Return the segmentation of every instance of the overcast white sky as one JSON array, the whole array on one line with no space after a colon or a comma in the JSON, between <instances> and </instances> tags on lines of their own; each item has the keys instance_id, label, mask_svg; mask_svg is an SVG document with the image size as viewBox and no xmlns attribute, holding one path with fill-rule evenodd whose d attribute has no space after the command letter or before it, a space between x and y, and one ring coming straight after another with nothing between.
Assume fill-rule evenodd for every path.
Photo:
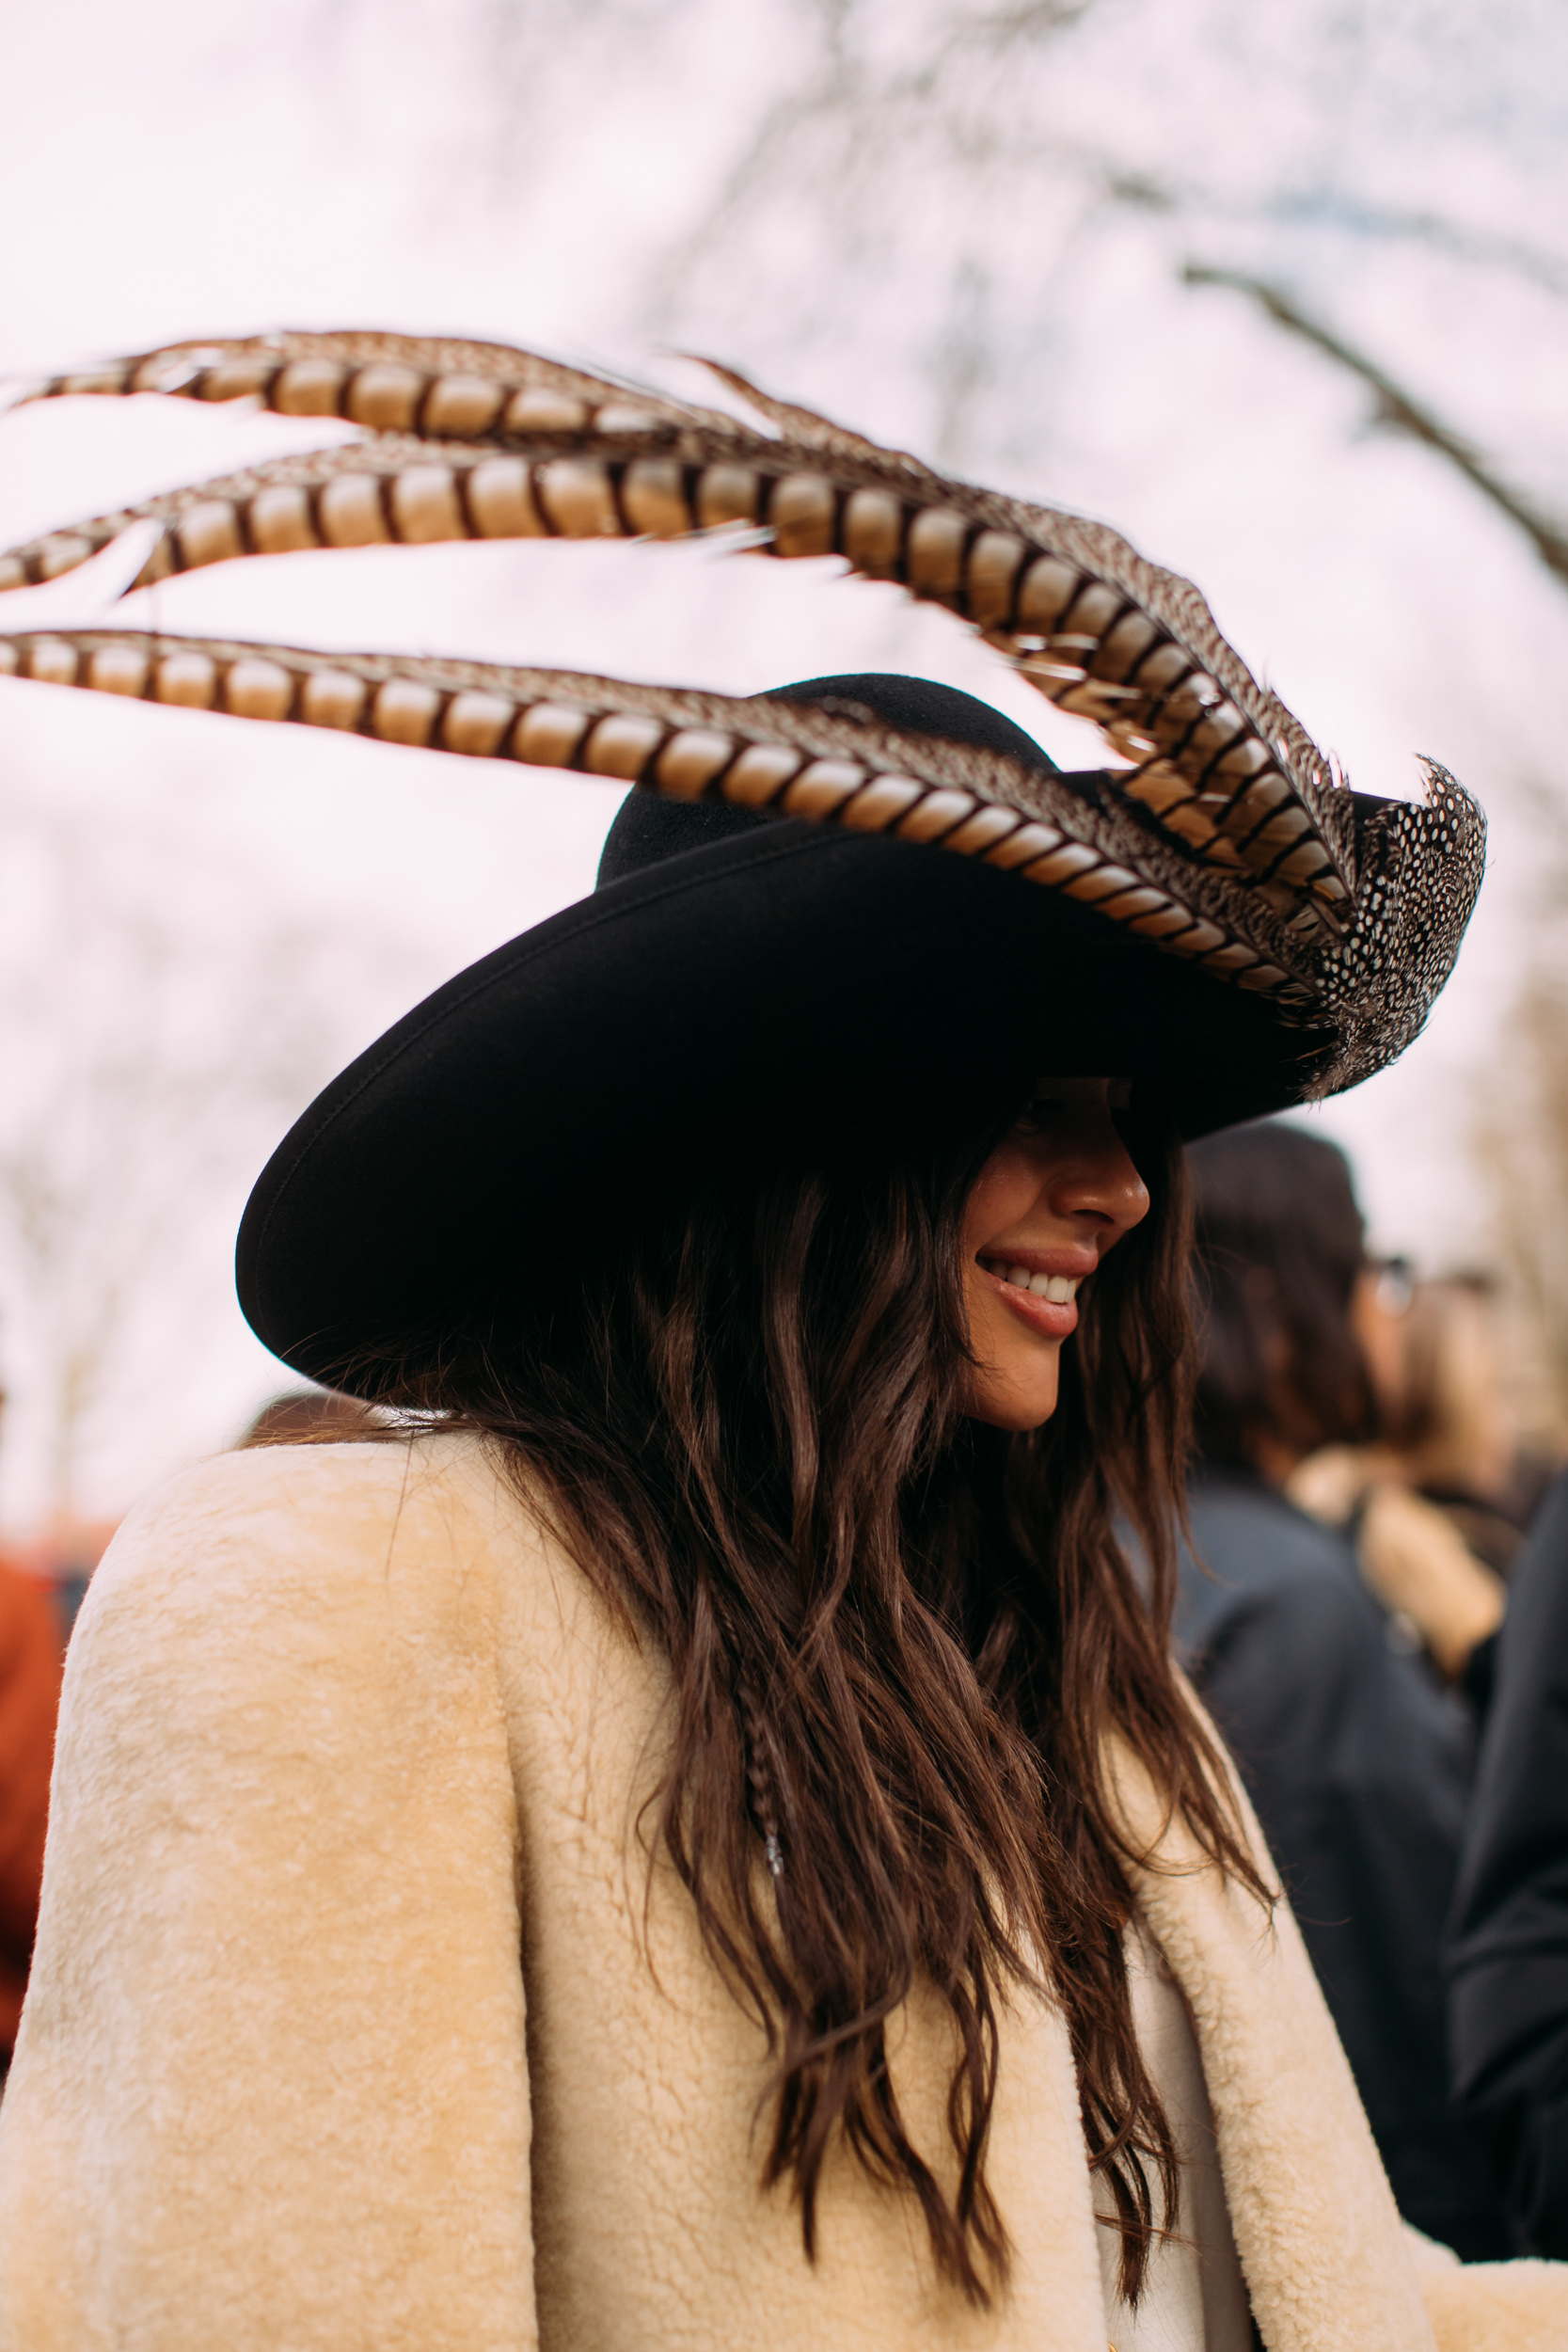
<instances>
[{"instance_id":1,"label":"overcast white sky","mask_svg":"<svg viewBox=\"0 0 1568 2352\"><path fill-rule=\"evenodd\" d=\"M895 0L57 0L0 18L0 77L11 98L0 178L8 234L0 369L24 373L176 337L290 325L372 325L506 337L691 383L660 351L710 348L784 390L972 475L1101 515L1204 587L1230 637L1365 789L1413 792L1419 750L1465 776L1493 816L1494 868L1461 970L1428 1034L1400 1066L1320 1119L1354 1149L1379 1239L1437 1263L1486 1259L1490 1206L1467 1159L1477 1092L1541 920L1529 792L1567 793L1554 702L1568 670L1568 598L1513 531L1433 457L1368 425L1365 396L1230 295L1180 286L1190 256L1275 275L1429 398L1542 500L1568 509L1568 19L1541 0L1495 15L1436 0L1100 0L1077 13ZM135 1260L125 1331L87 1432L81 1502L110 1511L182 1459L224 1440L278 1378L233 1308L227 1251L245 1188L293 1106L429 985L587 887L615 797L605 786L142 709L5 682L0 716L0 916L11 906L0 1040L16 1080L0 1121L8 1149L73 1073L72 1178L102 1224L140 1185L181 1211ZM928 671L989 694L1077 762L1096 753L944 618L807 566L672 551L530 548L302 557L207 574L159 592L163 625L489 654L740 689L860 664ZM300 437L281 421L142 402L64 404L0 418L0 543ZM189 1146L96 1112L88 1078L135 999L118 904L166 935L166 974L147 1001L154 1063L171 993L207 1005L204 1052L240 1062L275 1031L269 1083ZM42 1508L52 1311L0 1254L0 1350L15 1406L0 1476L0 1517L22 1525ZM38 855L81 867L82 890L35 889ZM65 580L27 605L74 617L85 591Z\"/></svg>"}]
</instances>

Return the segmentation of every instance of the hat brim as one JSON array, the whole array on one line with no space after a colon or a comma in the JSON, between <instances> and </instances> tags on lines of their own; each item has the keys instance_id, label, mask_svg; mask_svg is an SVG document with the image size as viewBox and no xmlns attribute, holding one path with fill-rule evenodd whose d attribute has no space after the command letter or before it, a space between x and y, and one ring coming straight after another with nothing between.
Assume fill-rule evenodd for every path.
<instances>
[{"instance_id":1,"label":"hat brim","mask_svg":"<svg viewBox=\"0 0 1568 2352\"><path fill-rule=\"evenodd\" d=\"M1084 906L1008 874L926 846L782 821L625 877L513 941L435 992L338 1077L288 1134L254 1187L237 1240L239 1302L258 1337L299 1374L345 1386L356 1356L434 1327L483 1294L486 1268L547 1247L550 1208L604 1168L721 1118L861 1088L1014 1080L1045 1072L1128 1075L1166 1094L1188 1138L1300 1101L1325 1041L1283 1025L1271 1006L1158 952Z\"/></svg>"}]
</instances>

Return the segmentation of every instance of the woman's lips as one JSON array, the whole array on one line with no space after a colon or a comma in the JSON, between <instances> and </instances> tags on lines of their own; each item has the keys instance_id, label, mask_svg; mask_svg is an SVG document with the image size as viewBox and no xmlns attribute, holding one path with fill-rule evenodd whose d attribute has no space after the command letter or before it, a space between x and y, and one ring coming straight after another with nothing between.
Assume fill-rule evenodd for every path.
<instances>
[{"instance_id":1,"label":"woman's lips","mask_svg":"<svg viewBox=\"0 0 1568 2352\"><path fill-rule=\"evenodd\" d=\"M1062 1341L1075 1332L1078 1323L1076 1294L1080 1282L1093 1270L1097 1259L1076 1252L1020 1251L985 1252L977 1257L978 1269L1016 1317L1039 1338Z\"/></svg>"}]
</instances>

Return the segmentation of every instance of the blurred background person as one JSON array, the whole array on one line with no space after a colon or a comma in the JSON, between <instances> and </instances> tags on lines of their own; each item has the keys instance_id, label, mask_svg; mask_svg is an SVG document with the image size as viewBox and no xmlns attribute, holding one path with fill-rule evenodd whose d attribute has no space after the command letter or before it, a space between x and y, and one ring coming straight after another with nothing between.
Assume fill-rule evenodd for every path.
<instances>
[{"instance_id":1,"label":"blurred background person","mask_svg":"<svg viewBox=\"0 0 1568 2352\"><path fill-rule=\"evenodd\" d=\"M8 2068L25 1991L39 1909L62 1659L58 1618L50 1590L38 1580L0 1559L0 2079Z\"/></svg>"},{"instance_id":2,"label":"blurred background person","mask_svg":"<svg viewBox=\"0 0 1568 2352\"><path fill-rule=\"evenodd\" d=\"M1289 1498L1336 1526L1356 1525L1360 1563L1369 1581L1479 1708L1484 1708L1506 1582L1550 1476L1550 1465L1521 1445L1503 1360L1495 1282L1481 1272L1417 1281L1402 1261L1365 1266L1355 1287L1351 1315L1371 1375L1381 1436L1376 1442L1325 1447L1303 1459L1285 1483Z\"/></svg>"},{"instance_id":3,"label":"blurred background person","mask_svg":"<svg viewBox=\"0 0 1568 2352\"><path fill-rule=\"evenodd\" d=\"M1364 1264L1363 1224L1343 1154L1300 1129L1269 1121L1193 1148L1203 1343L1196 1400L1199 1457L1190 1492L1193 1549L1183 1560L1177 1629L1186 1664L1237 1757L1352 2064L1402 2215L1470 2260L1506 2253L1510 2235L1486 2173L1449 2105L1440 1942L1456 1879L1475 1745L1469 1712L1364 1577L1354 1535L1298 1508L1283 1490L1299 1465L1327 1446L1361 1447L1379 1437L1376 1390L1352 1311ZM1421 1634L1453 1672L1483 1617L1449 1612L1441 1576L1417 1597L1436 1609Z\"/></svg>"},{"instance_id":4,"label":"blurred background person","mask_svg":"<svg viewBox=\"0 0 1568 2352\"><path fill-rule=\"evenodd\" d=\"M1487 2154L1518 2234L1518 2249L1568 2257L1568 1481L1567 1474L1550 1491L1518 1565L1497 1654L1495 1684L1466 1837L1450 1957L1450 2030L1455 2090L1463 2111Z\"/></svg>"},{"instance_id":5,"label":"blurred background person","mask_svg":"<svg viewBox=\"0 0 1568 2352\"><path fill-rule=\"evenodd\" d=\"M1505 1365L1496 1279L1485 1271L1462 1271L1439 1279L1412 1280L1406 1268L1397 1263L1370 1269L1358 1288L1356 1323L1365 1345L1375 1318L1387 1326L1399 1347L1387 1390L1372 1360L1387 1438L1398 1472L1411 1488L1442 1512L1472 1554L1506 1582L1518 1560L1531 1517L1544 1496L1551 1473L1522 1447Z\"/></svg>"},{"instance_id":6,"label":"blurred background person","mask_svg":"<svg viewBox=\"0 0 1568 2352\"><path fill-rule=\"evenodd\" d=\"M55 1737L63 1661L63 1635L54 1595L46 1583L0 1554L0 2082L8 2069L25 1991L39 1909Z\"/></svg>"}]
</instances>

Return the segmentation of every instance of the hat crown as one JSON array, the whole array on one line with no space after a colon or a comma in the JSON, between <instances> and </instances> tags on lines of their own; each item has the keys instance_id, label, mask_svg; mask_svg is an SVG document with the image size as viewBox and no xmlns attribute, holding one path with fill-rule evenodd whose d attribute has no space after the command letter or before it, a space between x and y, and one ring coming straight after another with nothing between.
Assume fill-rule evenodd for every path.
<instances>
[{"instance_id":1,"label":"hat crown","mask_svg":"<svg viewBox=\"0 0 1568 2352\"><path fill-rule=\"evenodd\" d=\"M994 707L959 689L900 673L836 674L771 689L760 699L815 706L857 721L875 720L905 731L974 745L1055 773L1056 765L1033 738ZM596 887L603 888L672 857L707 847L777 821L745 807L721 802L689 802L634 791L627 796L610 829L597 870Z\"/></svg>"}]
</instances>

